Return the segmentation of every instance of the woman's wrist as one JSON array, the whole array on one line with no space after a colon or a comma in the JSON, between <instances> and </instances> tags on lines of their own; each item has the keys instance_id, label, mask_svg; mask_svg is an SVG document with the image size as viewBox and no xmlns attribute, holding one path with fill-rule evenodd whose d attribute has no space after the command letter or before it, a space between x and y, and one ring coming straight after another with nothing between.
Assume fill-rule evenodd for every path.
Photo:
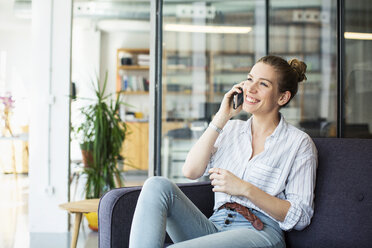
<instances>
[{"instance_id":1,"label":"woman's wrist","mask_svg":"<svg viewBox=\"0 0 372 248\"><path fill-rule=\"evenodd\" d=\"M242 187L243 189L242 197L243 196L250 200L251 198L251 194L253 186L252 184L246 181L244 181L244 187Z\"/></svg>"},{"instance_id":2,"label":"woman's wrist","mask_svg":"<svg viewBox=\"0 0 372 248\"><path fill-rule=\"evenodd\" d=\"M224 129L223 128L226 124L229 119L222 115L218 113L217 113L211 122L215 126L220 129Z\"/></svg>"},{"instance_id":3,"label":"woman's wrist","mask_svg":"<svg viewBox=\"0 0 372 248\"><path fill-rule=\"evenodd\" d=\"M209 125L209 127L216 131L218 134L221 134L223 130L215 125L211 122Z\"/></svg>"}]
</instances>

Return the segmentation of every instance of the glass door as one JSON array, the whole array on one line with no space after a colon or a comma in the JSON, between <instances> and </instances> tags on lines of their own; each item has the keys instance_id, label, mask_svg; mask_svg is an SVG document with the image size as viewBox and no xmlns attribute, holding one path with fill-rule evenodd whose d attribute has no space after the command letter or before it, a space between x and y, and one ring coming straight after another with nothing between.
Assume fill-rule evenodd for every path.
<instances>
[{"instance_id":1,"label":"glass door","mask_svg":"<svg viewBox=\"0 0 372 248\"><path fill-rule=\"evenodd\" d=\"M265 8L264 1L176 1L163 1L163 42L162 101L162 140L161 169L162 175L168 177L177 182L187 181L182 175L181 169L187 154L193 144L204 131L218 109L223 96L234 84L243 80L256 60L265 54ZM248 119L247 115L241 114L235 118Z\"/></svg>"},{"instance_id":2,"label":"glass door","mask_svg":"<svg viewBox=\"0 0 372 248\"><path fill-rule=\"evenodd\" d=\"M288 106L280 110L287 121L308 133L312 137L336 137L337 111L337 41L336 37L337 25L337 14L336 7L337 5L335 0L300 1L289 1L271 0L269 11L269 53L281 56L287 59L296 58L304 61L307 65L307 80L299 85L298 93Z\"/></svg>"},{"instance_id":3,"label":"glass door","mask_svg":"<svg viewBox=\"0 0 372 248\"><path fill-rule=\"evenodd\" d=\"M344 136L355 138L372 138L372 60L371 56L372 50L372 23L371 14L372 6L370 1L366 0L359 0L357 1L345 1L345 26L344 30L345 46L345 68L344 72L345 84L345 90L344 94L345 98L345 121Z\"/></svg>"}]
</instances>

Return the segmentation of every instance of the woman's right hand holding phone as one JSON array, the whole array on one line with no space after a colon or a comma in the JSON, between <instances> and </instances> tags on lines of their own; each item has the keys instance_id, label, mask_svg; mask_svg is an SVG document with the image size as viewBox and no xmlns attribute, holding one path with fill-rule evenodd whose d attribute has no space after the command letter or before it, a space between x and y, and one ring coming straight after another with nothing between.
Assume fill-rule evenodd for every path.
<instances>
[{"instance_id":1,"label":"woman's right hand holding phone","mask_svg":"<svg viewBox=\"0 0 372 248\"><path fill-rule=\"evenodd\" d=\"M202 176L204 173L211 156L215 152L216 148L214 146L215 142L218 137L219 133L216 129L208 128L193 146L189 152L186 158L185 163L182 170L185 177L192 179L196 179ZM234 87L225 94L219 109L212 121L212 124L216 127L222 129L230 118L234 116L240 112L243 106L238 107L237 109L233 109L232 99L234 94L241 93L243 88L244 82L232 86Z\"/></svg>"},{"instance_id":2,"label":"woman's right hand holding phone","mask_svg":"<svg viewBox=\"0 0 372 248\"><path fill-rule=\"evenodd\" d=\"M218 111L213 119L213 124L222 129L228 120L230 119L239 113L242 109L242 105L241 105L236 109L233 108L233 98L235 94L238 94L243 92L244 81L242 82L234 85L231 90L230 90L225 94Z\"/></svg>"}]
</instances>

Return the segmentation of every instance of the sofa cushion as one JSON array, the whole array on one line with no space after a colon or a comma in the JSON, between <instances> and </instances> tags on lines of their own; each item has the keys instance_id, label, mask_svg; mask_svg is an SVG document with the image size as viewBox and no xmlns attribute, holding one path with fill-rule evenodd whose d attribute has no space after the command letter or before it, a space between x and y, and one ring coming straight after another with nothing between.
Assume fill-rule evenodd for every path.
<instances>
[{"instance_id":1,"label":"sofa cushion","mask_svg":"<svg viewBox=\"0 0 372 248\"><path fill-rule=\"evenodd\" d=\"M287 242L287 247L296 247L300 248L305 247L372 247L372 148L372 140L352 139L338 139L325 138L321 139L313 139L318 150L318 164L315 194L315 212L311 224L304 231L291 231L286 234Z\"/></svg>"}]
</instances>

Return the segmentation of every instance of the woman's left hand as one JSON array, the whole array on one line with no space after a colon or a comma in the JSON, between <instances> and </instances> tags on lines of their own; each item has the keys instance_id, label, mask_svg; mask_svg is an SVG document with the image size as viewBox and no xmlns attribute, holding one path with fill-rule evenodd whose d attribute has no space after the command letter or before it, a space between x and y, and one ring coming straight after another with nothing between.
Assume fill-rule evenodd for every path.
<instances>
[{"instance_id":1,"label":"woman's left hand","mask_svg":"<svg viewBox=\"0 0 372 248\"><path fill-rule=\"evenodd\" d=\"M249 183L239 178L229 171L224 169L218 168L211 168L209 171L210 175L211 183L214 186L213 189L214 192L221 192L236 196L244 196L246 195L249 184Z\"/></svg>"}]
</instances>

